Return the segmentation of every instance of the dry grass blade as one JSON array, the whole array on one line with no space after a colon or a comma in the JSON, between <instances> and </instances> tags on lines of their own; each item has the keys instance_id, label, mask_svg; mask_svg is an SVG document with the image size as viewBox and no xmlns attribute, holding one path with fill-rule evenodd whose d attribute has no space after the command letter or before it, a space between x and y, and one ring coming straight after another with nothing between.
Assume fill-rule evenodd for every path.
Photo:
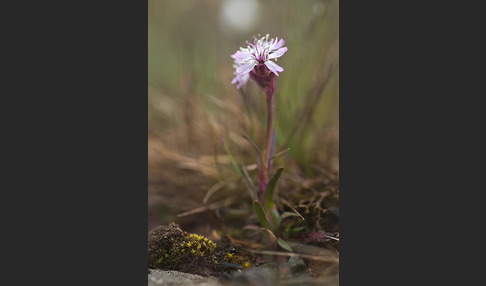
<instances>
[{"instance_id":1,"label":"dry grass blade","mask_svg":"<svg viewBox=\"0 0 486 286\"><path fill-rule=\"evenodd\" d=\"M325 237L333 240L339 241L339 238L331 237L333 236L324 235Z\"/></svg>"},{"instance_id":2,"label":"dry grass blade","mask_svg":"<svg viewBox=\"0 0 486 286\"><path fill-rule=\"evenodd\" d=\"M226 235L226 236L231 242L242 245L247 247L254 248L259 248L263 247L263 244L259 243L249 243L245 241L236 239L231 236L227 234Z\"/></svg>"},{"instance_id":3,"label":"dry grass blade","mask_svg":"<svg viewBox=\"0 0 486 286\"><path fill-rule=\"evenodd\" d=\"M224 206L228 206L235 200L231 198L225 200L212 203L208 205L202 206L188 211L178 214L177 215L178 218L203 212L209 210L213 210L224 207Z\"/></svg>"},{"instance_id":4,"label":"dry grass blade","mask_svg":"<svg viewBox=\"0 0 486 286\"><path fill-rule=\"evenodd\" d=\"M288 201L283 198L280 198L281 202L287 206L295 213L304 221L305 221L305 218L291 205Z\"/></svg>"},{"instance_id":5,"label":"dry grass blade","mask_svg":"<svg viewBox=\"0 0 486 286\"><path fill-rule=\"evenodd\" d=\"M278 157L282 155L290 150L290 148L286 148L286 149L280 152L279 152L271 157L271 159L277 158Z\"/></svg>"},{"instance_id":6,"label":"dry grass blade","mask_svg":"<svg viewBox=\"0 0 486 286\"><path fill-rule=\"evenodd\" d=\"M252 199L252 200L256 200L257 198L257 192L258 192L252 180L247 171L245 166L242 164L241 163L241 168L245 177L243 180L245 183Z\"/></svg>"},{"instance_id":7,"label":"dry grass blade","mask_svg":"<svg viewBox=\"0 0 486 286\"><path fill-rule=\"evenodd\" d=\"M202 202L205 203L208 201L212 194L220 190L227 185L225 181L220 181L211 187L207 192Z\"/></svg>"},{"instance_id":8,"label":"dry grass blade","mask_svg":"<svg viewBox=\"0 0 486 286\"><path fill-rule=\"evenodd\" d=\"M339 263L339 258L337 258L331 255L321 256L323 255L313 255L309 254L284 252L276 251L256 250L248 250L252 253L257 254L267 255L288 256L286 257L296 256L307 259L333 263Z\"/></svg>"},{"instance_id":9,"label":"dry grass blade","mask_svg":"<svg viewBox=\"0 0 486 286\"><path fill-rule=\"evenodd\" d=\"M307 126L303 123L309 122L307 121L313 116L317 103L321 96L323 91L327 84L329 77L333 70L333 64L331 64L326 73L322 78L322 80L317 82L312 89L312 91L307 95L308 99L304 102L307 102L296 116L297 120L291 129L291 131L285 142L284 146L287 146L298 131L302 126Z\"/></svg>"}]
</instances>

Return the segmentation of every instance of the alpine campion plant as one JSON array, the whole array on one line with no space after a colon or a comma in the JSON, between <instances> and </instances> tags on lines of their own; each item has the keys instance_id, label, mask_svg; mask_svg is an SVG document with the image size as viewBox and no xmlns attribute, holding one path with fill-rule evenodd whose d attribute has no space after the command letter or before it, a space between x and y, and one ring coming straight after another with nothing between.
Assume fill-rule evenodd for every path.
<instances>
[{"instance_id":1,"label":"alpine campion plant","mask_svg":"<svg viewBox=\"0 0 486 286\"><path fill-rule=\"evenodd\" d=\"M267 107L267 122L263 156L256 144L251 141L248 137L244 136L252 145L256 151L257 157L259 196L259 200L255 200L253 204L255 212L263 227L273 233L277 233L283 220L291 216L298 216L298 214L286 212L281 215L278 214L273 201L273 195L279 178L283 170L282 166L272 175L272 159L275 150L276 136L273 126L274 120L274 102L275 80L284 69L274 62L287 51L287 47L283 47L285 40L276 38L270 40L268 33L265 37L255 38L253 43L246 42L248 47L242 48L230 56L234 59L235 76L232 82L239 89L249 81L250 79L254 81L262 88L266 95ZM287 250L291 250L289 246L282 240L278 238L277 243Z\"/></svg>"},{"instance_id":2,"label":"alpine campion plant","mask_svg":"<svg viewBox=\"0 0 486 286\"><path fill-rule=\"evenodd\" d=\"M263 203L265 191L270 177L272 166L272 157L275 145L275 132L273 128L275 79L284 69L273 61L282 56L287 51L287 47L283 47L285 40L276 38L269 40L269 36L267 33L266 37L259 38L255 38L253 43L247 42L248 46L245 48L242 47L231 56L234 60L235 73L235 77L232 82L239 89L251 79L257 83L262 88L266 94L267 106L267 123L264 154L264 158L259 167L259 180L260 202Z\"/></svg>"}]
</instances>

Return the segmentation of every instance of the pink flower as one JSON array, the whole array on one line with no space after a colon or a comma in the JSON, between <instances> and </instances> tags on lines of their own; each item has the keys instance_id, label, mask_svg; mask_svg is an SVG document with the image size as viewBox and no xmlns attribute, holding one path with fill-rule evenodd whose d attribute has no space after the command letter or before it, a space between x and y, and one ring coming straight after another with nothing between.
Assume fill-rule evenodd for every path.
<instances>
[{"instance_id":1,"label":"pink flower","mask_svg":"<svg viewBox=\"0 0 486 286\"><path fill-rule=\"evenodd\" d=\"M269 42L269 34L259 39L255 39L253 44L248 42L247 48L241 48L232 55L231 56L235 61L234 66L236 70L235 73L235 77L232 81L232 85L236 83L238 89L250 79L255 80L258 84L264 88L266 88L273 82L275 75L279 76L278 72L282 72L284 69L271 60L279 58L287 51L287 47L282 47L285 42L282 38L278 42L278 38L272 39Z\"/></svg>"}]
</instances>

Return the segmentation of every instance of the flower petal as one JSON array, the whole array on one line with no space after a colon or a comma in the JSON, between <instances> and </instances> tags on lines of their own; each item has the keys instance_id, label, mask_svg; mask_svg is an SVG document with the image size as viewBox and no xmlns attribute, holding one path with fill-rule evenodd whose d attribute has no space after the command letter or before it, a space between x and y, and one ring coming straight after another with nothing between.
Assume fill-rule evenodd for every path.
<instances>
[{"instance_id":1,"label":"flower petal","mask_svg":"<svg viewBox=\"0 0 486 286\"><path fill-rule=\"evenodd\" d=\"M238 82L239 80L239 75L236 75L232 81L231 84L234 84Z\"/></svg>"},{"instance_id":2,"label":"flower petal","mask_svg":"<svg viewBox=\"0 0 486 286\"><path fill-rule=\"evenodd\" d=\"M278 40L278 38L277 36L274 40L273 37L270 43L269 48L270 50L274 50Z\"/></svg>"},{"instance_id":3,"label":"flower petal","mask_svg":"<svg viewBox=\"0 0 486 286\"><path fill-rule=\"evenodd\" d=\"M247 74L243 74L240 76L238 85L236 86L238 90L241 86L242 86L246 84L250 78L250 77L249 73L245 73Z\"/></svg>"},{"instance_id":4,"label":"flower petal","mask_svg":"<svg viewBox=\"0 0 486 286\"><path fill-rule=\"evenodd\" d=\"M279 39L281 40L275 45L276 46L272 48L274 49L278 49L282 47L284 45L285 41L283 39Z\"/></svg>"},{"instance_id":5,"label":"flower petal","mask_svg":"<svg viewBox=\"0 0 486 286\"><path fill-rule=\"evenodd\" d=\"M274 52L271 52L268 57L268 59L271 59L280 57L286 52L288 48L286 47L282 47L284 48L281 48Z\"/></svg>"},{"instance_id":6,"label":"flower petal","mask_svg":"<svg viewBox=\"0 0 486 286\"><path fill-rule=\"evenodd\" d=\"M276 75L279 76L278 72L280 72L284 71L284 69L273 62L268 60L269 61L265 61L265 65Z\"/></svg>"},{"instance_id":7,"label":"flower petal","mask_svg":"<svg viewBox=\"0 0 486 286\"><path fill-rule=\"evenodd\" d=\"M252 57L251 53L248 51L238 51L231 55L231 56L234 60L235 58L235 62L240 63Z\"/></svg>"},{"instance_id":8,"label":"flower petal","mask_svg":"<svg viewBox=\"0 0 486 286\"><path fill-rule=\"evenodd\" d=\"M241 65L236 68L236 72L239 74L244 74L249 72L254 68L257 63L255 60L252 60L248 62Z\"/></svg>"},{"instance_id":9,"label":"flower petal","mask_svg":"<svg viewBox=\"0 0 486 286\"><path fill-rule=\"evenodd\" d=\"M245 84L246 84L250 77L249 73L245 73L247 74L237 74L234 79L233 79L231 83L233 84L237 83L237 89L238 89Z\"/></svg>"}]
</instances>

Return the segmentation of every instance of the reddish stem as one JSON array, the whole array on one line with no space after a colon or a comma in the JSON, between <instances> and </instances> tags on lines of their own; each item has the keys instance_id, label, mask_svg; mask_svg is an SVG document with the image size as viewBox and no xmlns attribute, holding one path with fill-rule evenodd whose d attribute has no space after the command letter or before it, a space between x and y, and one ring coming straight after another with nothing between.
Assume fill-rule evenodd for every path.
<instances>
[{"instance_id":1,"label":"reddish stem","mask_svg":"<svg viewBox=\"0 0 486 286\"><path fill-rule=\"evenodd\" d=\"M270 85L266 88L267 110L267 122L265 142L264 151L264 162L265 166L261 166L263 170L260 170L259 175L260 200L263 204L265 192L267 184L270 179L272 165L271 152L273 137L274 110L274 101L273 97L274 93L275 78L273 75L271 78Z\"/></svg>"}]
</instances>

